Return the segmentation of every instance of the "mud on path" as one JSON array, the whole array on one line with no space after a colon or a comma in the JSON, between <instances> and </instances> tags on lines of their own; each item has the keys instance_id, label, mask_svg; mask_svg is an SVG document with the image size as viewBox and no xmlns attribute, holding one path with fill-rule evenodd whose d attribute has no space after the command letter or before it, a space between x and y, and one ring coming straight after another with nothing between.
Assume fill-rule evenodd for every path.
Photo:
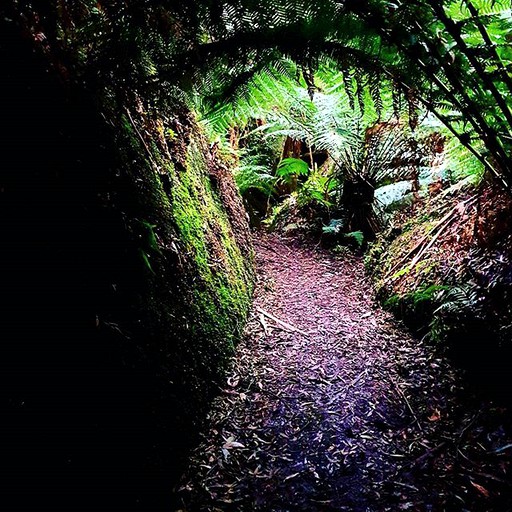
<instances>
[{"instance_id":1,"label":"mud on path","mask_svg":"<svg viewBox=\"0 0 512 512\"><path fill-rule=\"evenodd\" d=\"M464 390L464 381L441 356L411 336L377 305L360 259L350 256L341 259L314 246L269 235L259 235L255 241L259 277L254 306L244 341L239 345L231 373L219 398L215 402L200 444L193 454L177 494L183 511L260 511L264 512L327 511L377 512L392 511L512 511L511 468L512 434L509 412Z\"/></svg>"}]
</instances>

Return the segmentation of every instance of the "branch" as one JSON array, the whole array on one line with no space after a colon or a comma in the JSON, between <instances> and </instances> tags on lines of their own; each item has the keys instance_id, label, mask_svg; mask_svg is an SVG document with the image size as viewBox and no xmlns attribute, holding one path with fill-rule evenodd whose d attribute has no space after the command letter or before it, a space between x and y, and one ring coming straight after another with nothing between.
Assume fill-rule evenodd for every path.
<instances>
[{"instance_id":1,"label":"branch","mask_svg":"<svg viewBox=\"0 0 512 512\"><path fill-rule=\"evenodd\" d=\"M509 90L510 94L512 94L512 80L503 63L496 50L496 46L493 43L485 27L480 20L478 11L470 0L464 0L467 6L469 11L473 18L472 18L480 32L484 41L489 49L493 54L496 64L500 72L501 77L503 81L507 86Z\"/></svg>"}]
</instances>

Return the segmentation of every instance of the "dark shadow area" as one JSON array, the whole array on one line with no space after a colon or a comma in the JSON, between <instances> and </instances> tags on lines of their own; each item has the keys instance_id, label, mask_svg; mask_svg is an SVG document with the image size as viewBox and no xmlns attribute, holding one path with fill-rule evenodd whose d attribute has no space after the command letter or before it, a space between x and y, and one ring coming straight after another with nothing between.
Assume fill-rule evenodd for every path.
<instances>
[{"instance_id":1,"label":"dark shadow area","mask_svg":"<svg viewBox=\"0 0 512 512\"><path fill-rule=\"evenodd\" d=\"M512 395L510 391L510 363L512 356L512 348L499 343L490 327L476 321L471 331L455 333L447 339L447 353L456 365L464 369L469 386L478 394L499 404L506 406L512 405Z\"/></svg>"},{"instance_id":2,"label":"dark shadow area","mask_svg":"<svg viewBox=\"0 0 512 512\"><path fill-rule=\"evenodd\" d=\"M0 233L2 244L0 255L1 288L0 369L2 488L0 508L6 511L169 511L170 491L177 462L188 443L179 437L184 430L171 392L145 351L152 333L137 332L137 298L143 291L144 270L133 249L133 235L127 231L122 212L110 202L115 168L103 120L87 95L59 82L16 29L1 18L0 23L0 107L3 134L0 140ZM116 187L129 203L130 193L118 179ZM117 324L124 320L135 332L121 332Z\"/></svg>"},{"instance_id":3,"label":"dark shadow area","mask_svg":"<svg viewBox=\"0 0 512 512\"><path fill-rule=\"evenodd\" d=\"M493 323L489 315L483 318L471 317L467 314L457 322L451 318L450 329L445 332L441 341L429 341L436 346L439 353L449 358L456 367L464 371L468 389L486 400L492 400L509 407L512 403L512 396L509 391L510 369L510 361L512 357L512 344L500 339L495 327L499 325L497 320ZM386 304L388 309L394 313L418 338L430 339L430 333L432 325L433 312L437 307L430 297L416 304L406 295L400 302L395 303L389 300Z\"/></svg>"}]
</instances>

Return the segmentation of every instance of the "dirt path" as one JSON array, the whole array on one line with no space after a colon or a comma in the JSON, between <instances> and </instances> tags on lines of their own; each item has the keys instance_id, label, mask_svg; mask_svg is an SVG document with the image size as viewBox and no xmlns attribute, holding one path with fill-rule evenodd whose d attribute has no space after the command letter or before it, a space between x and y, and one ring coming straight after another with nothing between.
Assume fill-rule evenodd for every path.
<instances>
[{"instance_id":1,"label":"dirt path","mask_svg":"<svg viewBox=\"0 0 512 512\"><path fill-rule=\"evenodd\" d=\"M264 512L327 511L376 512L407 510L416 511L512 511L511 486L511 450L505 445L512 442L508 411L480 401L463 391L460 378L449 364L403 330L375 302L372 289L366 279L361 261L353 257L339 259L314 247L266 235L256 240L259 280L254 307L244 342L238 348L234 366L221 397L215 402L202 443L194 453L178 494L184 511L260 511Z\"/></svg>"}]
</instances>

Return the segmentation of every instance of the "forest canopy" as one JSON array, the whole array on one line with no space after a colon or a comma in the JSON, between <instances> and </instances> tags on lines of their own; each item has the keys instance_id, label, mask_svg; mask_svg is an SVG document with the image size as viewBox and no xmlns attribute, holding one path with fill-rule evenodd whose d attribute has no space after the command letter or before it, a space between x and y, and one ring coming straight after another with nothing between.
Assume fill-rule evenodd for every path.
<instances>
[{"instance_id":1,"label":"forest canopy","mask_svg":"<svg viewBox=\"0 0 512 512\"><path fill-rule=\"evenodd\" d=\"M291 75L287 61L293 61L312 95L316 89L315 74L324 61L334 62L345 78L347 94L361 102L366 89L372 96L378 118L381 112L383 91L392 90L396 96L395 109L399 108L398 96L409 106L411 127L417 123L415 111L421 107L433 113L486 168L508 188L512 182L511 143L512 52L510 36L512 21L510 3L505 0L418 0L414 1L352 0L289 1L284 0L166 1L101 2L80 0L75 2L13 2L11 16L22 21L43 47L54 46L55 65L64 73L68 66L75 68L83 79L116 86L118 91L152 89L156 98L164 101L181 96L193 87L199 88L212 105L245 95L260 74Z\"/></svg>"}]
</instances>

